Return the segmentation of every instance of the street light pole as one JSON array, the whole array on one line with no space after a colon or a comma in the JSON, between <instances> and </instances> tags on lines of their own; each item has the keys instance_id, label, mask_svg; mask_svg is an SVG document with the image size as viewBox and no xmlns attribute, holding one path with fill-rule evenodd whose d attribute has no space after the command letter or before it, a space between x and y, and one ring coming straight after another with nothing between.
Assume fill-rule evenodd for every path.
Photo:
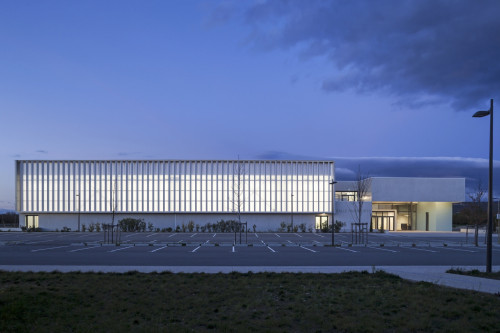
<instances>
[{"instance_id":1,"label":"street light pole","mask_svg":"<svg viewBox=\"0 0 500 333\"><path fill-rule=\"evenodd\" d=\"M332 192L332 202L331 206L332 224L332 246L336 245L335 244L334 240L335 236L335 225L334 212L334 208L335 196L334 185L338 182L333 180L329 183L332 187L331 194Z\"/></svg>"},{"instance_id":2,"label":"street light pole","mask_svg":"<svg viewBox=\"0 0 500 333\"><path fill-rule=\"evenodd\" d=\"M490 117L490 131L489 154L489 170L488 193L488 210L487 233L487 245L486 272L490 273L492 269L492 248L493 214L493 196L492 198L493 190L493 129L493 99L490 100L490 109L487 111L477 111L472 117L483 117L489 115Z\"/></svg>"}]
</instances>

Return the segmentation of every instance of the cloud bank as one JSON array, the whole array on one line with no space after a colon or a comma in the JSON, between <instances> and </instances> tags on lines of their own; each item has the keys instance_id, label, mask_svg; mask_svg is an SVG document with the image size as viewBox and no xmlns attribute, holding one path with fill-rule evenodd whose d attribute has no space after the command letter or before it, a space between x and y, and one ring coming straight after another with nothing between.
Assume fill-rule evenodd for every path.
<instances>
[{"instance_id":1,"label":"cloud bank","mask_svg":"<svg viewBox=\"0 0 500 333\"><path fill-rule=\"evenodd\" d=\"M341 181L354 180L359 167L362 173L372 177L462 177L466 179L466 192L476 188L479 181L486 190L488 183L488 159L474 158L450 157L326 157L319 157L303 156L271 151L257 156L257 158L275 160L275 159L290 160L331 160L335 161L335 166L336 178ZM500 177L494 177L494 196L500 197ZM494 175L500 174L500 161L494 161Z\"/></svg>"},{"instance_id":2,"label":"cloud bank","mask_svg":"<svg viewBox=\"0 0 500 333\"><path fill-rule=\"evenodd\" d=\"M322 82L322 89L329 92L352 90L360 93L381 92L394 97L400 103L415 107L431 103L447 103L457 110L469 110L488 106L489 99L497 96L500 89L500 30L500 0L471 1L467 0L379 0L375 1L313 0L268 0L255 3L243 11L245 20L252 30L249 40L256 48L267 50L280 49L298 51L299 57L305 60L317 57L326 59L331 66L325 69L325 77Z\"/></svg>"}]
</instances>

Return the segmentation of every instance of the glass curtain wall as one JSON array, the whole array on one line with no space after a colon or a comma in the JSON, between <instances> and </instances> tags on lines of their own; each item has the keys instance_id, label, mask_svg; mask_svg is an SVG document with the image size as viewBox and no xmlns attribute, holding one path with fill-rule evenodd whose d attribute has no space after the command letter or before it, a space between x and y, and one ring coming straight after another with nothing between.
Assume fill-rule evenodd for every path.
<instances>
[{"instance_id":1,"label":"glass curtain wall","mask_svg":"<svg viewBox=\"0 0 500 333\"><path fill-rule=\"evenodd\" d=\"M21 212L172 212L234 212L238 210L245 212L291 212L293 207L293 212L325 212L329 210L331 199L329 183L333 176L333 161L188 161L16 161L17 210Z\"/></svg>"}]
</instances>

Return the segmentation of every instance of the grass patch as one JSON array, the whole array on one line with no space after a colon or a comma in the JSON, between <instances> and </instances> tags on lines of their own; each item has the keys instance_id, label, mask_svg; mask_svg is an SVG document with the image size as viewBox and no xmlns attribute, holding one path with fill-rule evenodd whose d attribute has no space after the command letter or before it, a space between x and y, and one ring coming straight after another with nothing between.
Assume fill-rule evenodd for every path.
<instances>
[{"instance_id":1,"label":"grass patch","mask_svg":"<svg viewBox=\"0 0 500 333\"><path fill-rule=\"evenodd\" d=\"M450 269L445 272L449 273L463 275L478 277L491 279L500 280L500 272L493 272L489 273L480 271L476 269L472 270L464 270L459 268L457 269Z\"/></svg>"},{"instance_id":2,"label":"grass patch","mask_svg":"<svg viewBox=\"0 0 500 333\"><path fill-rule=\"evenodd\" d=\"M279 274L275 273L187 274L158 273L148 274L133 272L122 274L76 273L38 273L0 272L0 332L34 331L38 332L71 331L251 331L306 332L337 331L389 332L396 331L500 331L498 316L500 301L498 296L437 286L429 283L412 283L382 272L372 274L352 272L340 274Z\"/></svg>"}]
</instances>

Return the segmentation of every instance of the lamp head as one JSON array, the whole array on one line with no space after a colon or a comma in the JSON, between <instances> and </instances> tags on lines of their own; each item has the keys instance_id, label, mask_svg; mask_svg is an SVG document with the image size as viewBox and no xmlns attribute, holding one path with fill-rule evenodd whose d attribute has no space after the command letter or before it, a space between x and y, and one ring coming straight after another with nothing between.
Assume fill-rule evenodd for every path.
<instances>
[{"instance_id":1,"label":"lamp head","mask_svg":"<svg viewBox=\"0 0 500 333\"><path fill-rule=\"evenodd\" d=\"M490 113L489 109L488 111L478 111L475 113L474 113L473 117L481 117L488 116Z\"/></svg>"},{"instance_id":2,"label":"lamp head","mask_svg":"<svg viewBox=\"0 0 500 333\"><path fill-rule=\"evenodd\" d=\"M334 184L338 183L338 181L332 181L334 180L330 181L329 185L330 183L331 185Z\"/></svg>"}]
</instances>

